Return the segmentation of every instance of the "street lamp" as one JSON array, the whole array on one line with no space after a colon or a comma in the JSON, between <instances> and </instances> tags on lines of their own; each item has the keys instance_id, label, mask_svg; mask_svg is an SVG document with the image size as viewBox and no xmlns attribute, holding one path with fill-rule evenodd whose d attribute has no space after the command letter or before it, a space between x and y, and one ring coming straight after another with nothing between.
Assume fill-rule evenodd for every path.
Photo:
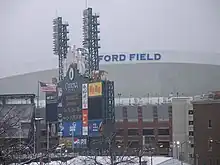
<instances>
[{"instance_id":1,"label":"street lamp","mask_svg":"<svg viewBox=\"0 0 220 165\"><path fill-rule=\"evenodd\" d=\"M178 141L174 141L173 144L173 149L175 146L176 150L176 157L179 161L180 159L181 165L183 165L183 161L184 157L185 157L183 153L187 153L182 151L183 149L183 145L186 144L191 144L191 142L189 141L184 141L182 142ZM179 153L179 149L180 147L180 151ZM186 150L185 147L184 149Z\"/></svg>"},{"instance_id":2,"label":"street lamp","mask_svg":"<svg viewBox=\"0 0 220 165\"><path fill-rule=\"evenodd\" d=\"M173 144L173 150L175 147L176 151L176 159L179 159L179 150L178 150L180 146L180 141L174 141Z\"/></svg>"}]
</instances>

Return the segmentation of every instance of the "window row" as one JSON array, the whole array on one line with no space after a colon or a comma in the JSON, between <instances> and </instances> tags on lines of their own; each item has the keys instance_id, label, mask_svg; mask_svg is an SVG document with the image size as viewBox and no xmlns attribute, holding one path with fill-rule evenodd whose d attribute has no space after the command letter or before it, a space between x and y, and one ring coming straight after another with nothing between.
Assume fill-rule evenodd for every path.
<instances>
[{"instance_id":1,"label":"window row","mask_svg":"<svg viewBox=\"0 0 220 165\"><path fill-rule=\"evenodd\" d=\"M137 135L141 134L141 133L145 136L149 135L153 135L155 134L155 130L153 129L142 129L144 130L136 129L128 129L128 136ZM158 135L170 135L170 130L168 129L158 129ZM125 132L124 133L124 129L118 129L117 131L117 135L119 136L123 136Z\"/></svg>"}]
</instances>

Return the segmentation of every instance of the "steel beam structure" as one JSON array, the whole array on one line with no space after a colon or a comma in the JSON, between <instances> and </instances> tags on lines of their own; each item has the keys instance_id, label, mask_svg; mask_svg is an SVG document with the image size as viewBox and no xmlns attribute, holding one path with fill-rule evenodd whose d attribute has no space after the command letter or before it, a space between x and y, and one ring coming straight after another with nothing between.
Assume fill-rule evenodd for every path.
<instances>
[{"instance_id":1,"label":"steel beam structure","mask_svg":"<svg viewBox=\"0 0 220 165\"><path fill-rule=\"evenodd\" d=\"M69 31L68 30L68 23L63 23L62 18L63 17L58 17L53 20L53 50L55 55L58 55L59 60L58 65L59 63L59 81L63 80L64 78L64 59L68 58L67 57L68 45L68 39L69 41L68 35Z\"/></svg>"},{"instance_id":2,"label":"steel beam structure","mask_svg":"<svg viewBox=\"0 0 220 165\"><path fill-rule=\"evenodd\" d=\"M83 47L88 53L88 59L87 57L88 63L88 68L86 68L86 71L90 78L91 76L92 78L92 72L95 71L99 70L99 55L98 57L99 51L99 47L100 49L99 43L100 39L99 38L99 34L100 32L98 26L99 28L99 17L97 14L93 14L92 12L92 8L89 8L83 11Z\"/></svg>"}]
</instances>

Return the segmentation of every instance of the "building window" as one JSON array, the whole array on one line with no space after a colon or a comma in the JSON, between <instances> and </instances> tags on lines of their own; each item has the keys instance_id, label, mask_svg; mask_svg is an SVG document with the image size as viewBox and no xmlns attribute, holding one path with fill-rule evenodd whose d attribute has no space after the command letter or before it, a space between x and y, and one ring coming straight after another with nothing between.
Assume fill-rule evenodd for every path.
<instances>
[{"instance_id":1,"label":"building window","mask_svg":"<svg viewBox=\"0 0 220 165\"><path fill-rule=\"evenodd\" d=\"M172 106L169 106L168 109L169 117L172 118Z\"/></svg>"},{"instance_id":2,"label":"building window","mask_svg":"<svg viewBox=\"0 0 220 165\"><path fill-rule=\"evenodd\" d=\"M129 143L129 147L132 148L139 148L140 146L139 145L139 141L129 141L131 142L127 142Z\"/></svg>"},{"instance_id":3,"label":"building window","mask_svg":"<svg viewBox=\"0 0 220 165\"><path fill-rule=\"evenodd\" d=\"M169 135L169 129L158 129L158 135Z\"/></svg>"},{"instance_id":4,"label":"building window","mask_svg":"<svg viewBox=\"0 0 220 165\"><path fill-rule=\"evenodd\" d=\"M188 113L189 115L193 115L193 110L189 110Z\"/></svg>"},{"instance_id":5,"label":"building window","mask_svg":"<svg viewBox=\"0 0 220 165\"><path fill-rule=\"evenodd\" d=\"M139 132L138 131L140 130L136 129L128 129L128 136L135 135L139 135Z\"/></svg>"},{"instance_id":6,"label":"building window","mask_svg":"<svg viewBox=\"0 0 220 165\"><path fill-rule=\"evenodd\" d=\"M212 151L213 147L213 140L210 138L209 137L208 144L208 151Z\"/></svg>"},{"instance_id":7,"label":"building window","mask_svg":"<svg viewBox=\"0 0 220 165\"><path fill-rule=\"evenodd\" d=\"M47 137L47 131L46 130L42 130L41 132L41 136L45 137L46 135Z\"/></svg>"},{"instance_id":8,"label":"building window","mask_svg":"<svg viewBox=\"0 0 220 165\"><path fill-rule=\"evenodd\" d=\"M189 131L189 136L194 136L194 132L193 131Z\"/></svg>"},{"instance_id":9,"label":"building window","mask_svg":"<svg viewBox=\"0 0 220 165\"><path fill-rule=\"evenodd\" d=\"M149 135L154 135L154 129L143 129L143 134L144 136Z\"/></svg>"},{"instance_id":10,"label":"building window","mask_svg":"<svg viewBox=\"0 0 220 165\"><path fill-rule=\"evenodd\" d=\"M123 136L124 134L124 129L117 129L116 131L116 135L119 136Z\"/></svg>"},{"instance_id":11,"label":"building window","mask_svg":"<svg viewBox=\"0 0 220 165\"><path fill-rule=\"evenodd\" d=\"M208 122L208 128L212 128L212 121L210 119Z\"/></svg>"},{"instance_id":12,"label":"building window","mask_svg":"<svg viewBox=\"0 0 220 165\"><path fill-rule=\"evenodd\" d=\"M189 121L189 125L193 125L193 121Z\"/></svg>"},{"instance_id":13,"label":"building window","mask_svg":"<svg viewBox=\"0 0 220 165\"><path fill-rule=\"evenodd\" d=\"M153 106L153 116L154 118L158 118L157 106Z\"/></svg>"},{"instance_id":14,"label":"building window","mask_svg":"<svg viewBox=\"0 0 220 165\"><path fill-rule=\"evenodd\" d=\"M151 144L151 146L154 142L155 144L155 137L145 137L145 144Z\"/></svg>"}]
</instances>

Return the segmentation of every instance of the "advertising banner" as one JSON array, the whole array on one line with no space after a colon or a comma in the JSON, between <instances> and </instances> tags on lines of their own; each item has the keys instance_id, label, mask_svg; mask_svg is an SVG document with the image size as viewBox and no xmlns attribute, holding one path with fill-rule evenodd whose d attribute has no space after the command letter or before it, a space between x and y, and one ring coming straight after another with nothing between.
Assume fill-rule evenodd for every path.
<instances>
[{"instance_id":1,"label":"advertising banner","mask_svg":"<svg viewBox=\"0 0 220 165\"><path fill-rule=\"evenodd\" d=\"M46 104L58 103L57 102L57 92L47 92L46 95Z\"/></svg>"},{"instance_id":2,"label":"advertising banner","mask_svg":"<svg viewBox=\"0 0 220 165\"><path fill-rule=\"evenodd\" d=\"M87 148L87 139L83 138L74 137L74 143L73 143L72 144L73 138L71 137L65 137L61 139L60 140L60 144L65 144L65 147L68 148L72 148L73 144L74 144L74 149L75 148Z\"/></svg>"},{"instance_id":3,"label":"advertising banner","mask_svg":"<svg viewBox=\"0 0 220 165\"><path fill-rule=\"evenodd\" d=\"M89 136L93 137L100 136L101 136L102 128L102 120L90 120L89 123Z\"/></svg>"},{"instance_id":4,"label":"advertising banner","mask_svg":"<svg viewBox=\"0 0 220 165\"><path fill-rule=\"evenodd\" d=\"M87 139L81 138L74 138L74 148L86 148L87 146Z\"/></svg>"},{"instance_id":5,"label":"advertising banner","mask_svg":"<svg viewBox=\"0 0 220 165\"><path fill-rule=\"evenodd\" d=\"M77 136L81 136L82 134L82 123L81 121L77 121L75 122L63 122L62 127L63 125L62 133L63 131L63 137L70 137L72 136L72 132L74 132L74 137Z\"/></svg>"},{"instance_id":6,"label":"advertising banner","mask_svg":"<svg viewBox=\"0 0 220 165\"><path fill-rule=\"evenodd\" d=\"M89 97L100 96L102 96L102 82L97 82L95 83L90 83L89 86Z\"/></svg>"},{"instance_id":7,"label":"advertising banner","mask_svg":"<svg viewBox=\"0 0 220 165\"><path fill-rule=\"evenodd\" d=\"M88 109L88 85L86 84L82 84L82 109Z\"/></svg>"},{"instance_id":8,"label":"advertising banner","mask_svg":"<svg viewBox=\"0 0 220 165\"><path fill-rule=\"evenodd\" d=\"M88 135L88 110L82 110L82 135Z\"/></svg>"}]
</instances>

